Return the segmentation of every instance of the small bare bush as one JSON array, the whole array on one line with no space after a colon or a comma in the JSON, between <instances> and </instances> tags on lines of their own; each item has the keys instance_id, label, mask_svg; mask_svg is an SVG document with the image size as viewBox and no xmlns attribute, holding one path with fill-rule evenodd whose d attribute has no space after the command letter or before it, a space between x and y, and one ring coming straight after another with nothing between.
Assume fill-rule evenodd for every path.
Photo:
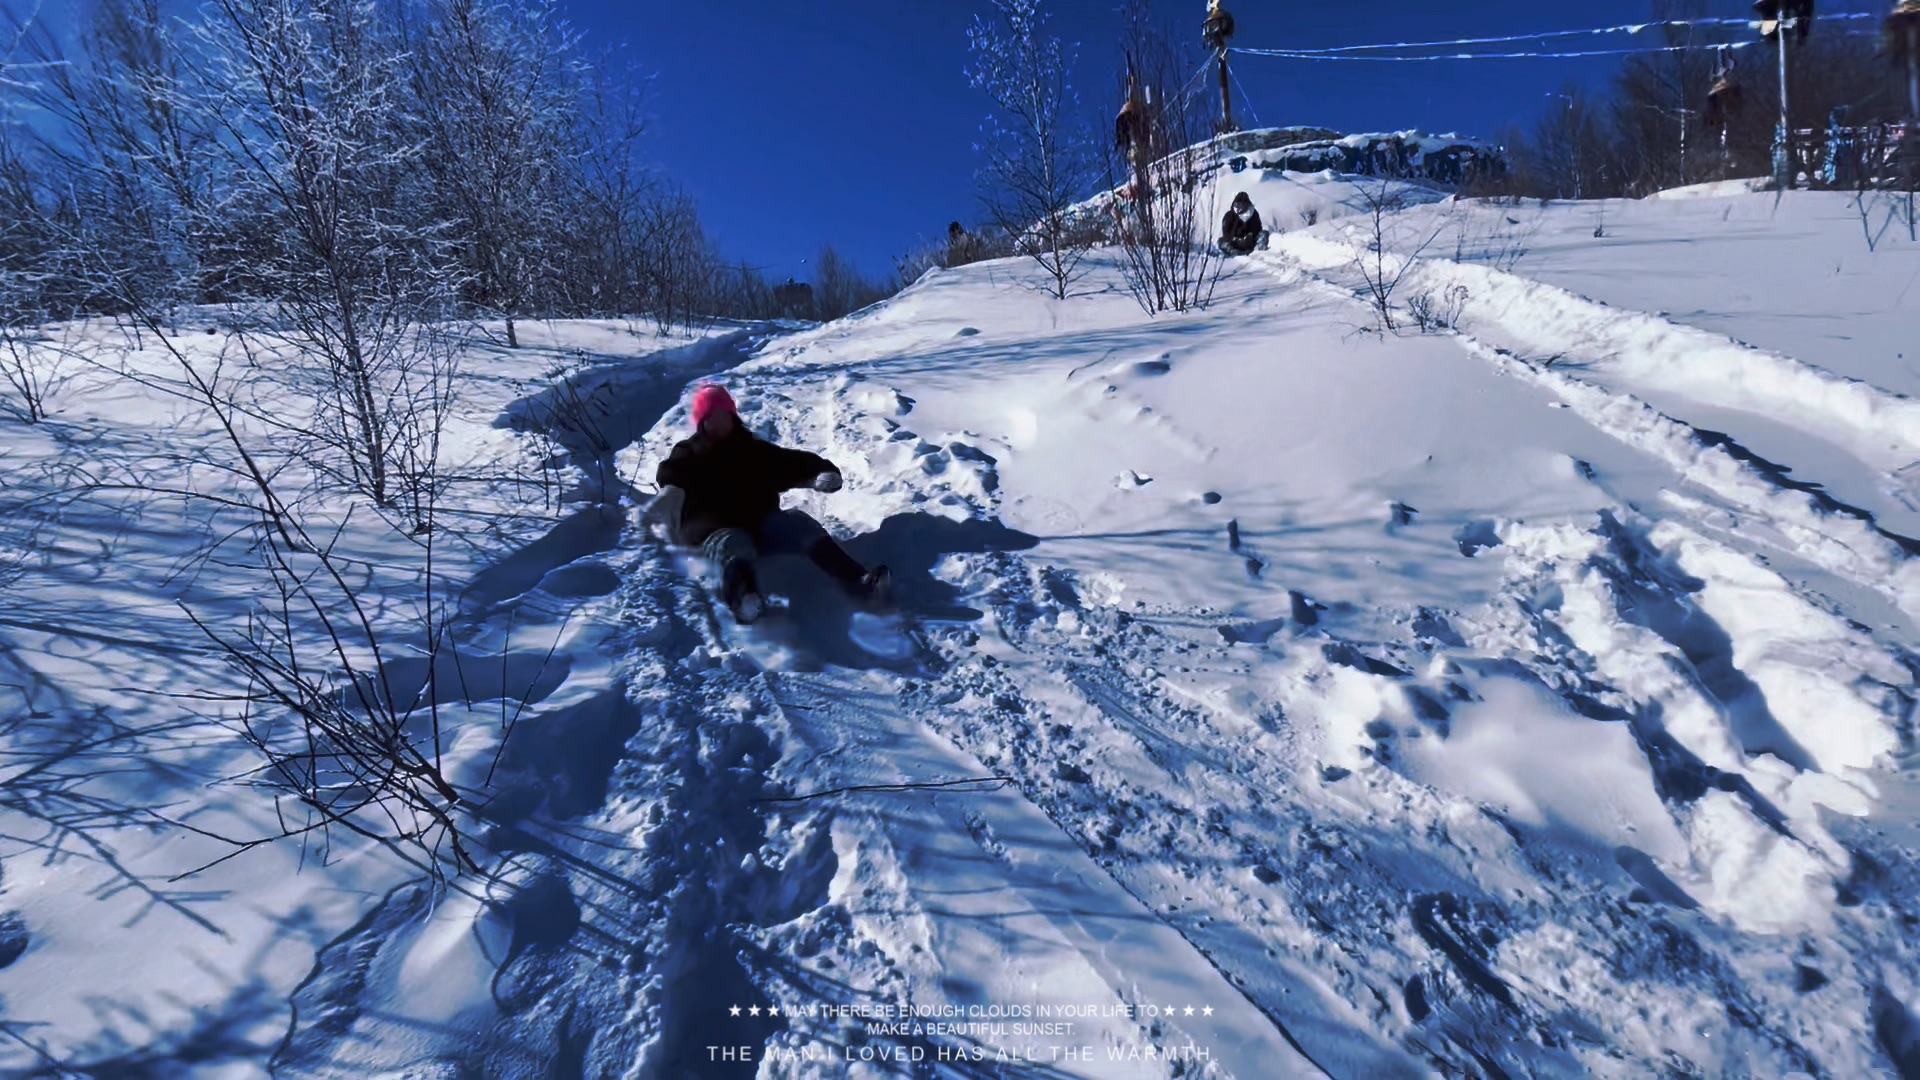
<instances>
[{"instance_id":1,"label":"small bare bush","mask_svg":"<svg viewBox=\"0 0 1920 1080\"><path fill-rule=\"evenodd\" d=\"M1365 205L1363 248L1355 257L1354 264L1364 284L1358 293L1374 312L1380 330L1392 331L1398 328L1394 307L1395 293L1420 256L1444 227L1444 220L1434 226L1424 238L1404 252L1395 251L1402 232L1400 213L1410 206L1406 195L1388 180L1372 184L1362 184L1356 188Z\"/></svg>"},{"instance_id":2,"label":"small bare bush","mask_svg":"<svg viewBox=\"0 0 1920 1080\"><path fill-rule=\"evenodd\" d=\"M1153 16L1145 0L1131 0L1123 9L1129 65L1124 77L1127 99L1136 111L1135 129L1126 148L1115 143L1109 169L1114 177L1131 176L1134 182L1114 200L1115 231L1121 251L1121 272L1131 292L1148 315L1201 308L1210 303L1224 264L1211 238L1214 228L1212 208L1204 204L1201 172L1206 162L1197 148L1209 135L1210 120L1185 82L1185 67L1170 32Z\"/></svg>"},{"instance_id":3,"label":"small bare bush","mask_svg":"<svg viewBox=\"0 0 1920 1080\"><path fill-rule=\"evenodd\" d=\"M1464 285L1456 283L1436 294L1433 290L1423 291L1408 299L1408 311L1421 333L1440 333L1456 330L1471 294Z\"/></svg>"},{"instance_id":4,"label":"small bare bush","mask_svg":"<svg viewBox=\"0 0 1920 1080\"><path fill-rule=\"evenodd\" d=\"M8 398L0 401L0 408L29 424L35 424L47 418L49 400L66 381L67 376L63 366L64 351L31 331L0 325L0 374L14 393Z\"/></svg>"}]
</instances>

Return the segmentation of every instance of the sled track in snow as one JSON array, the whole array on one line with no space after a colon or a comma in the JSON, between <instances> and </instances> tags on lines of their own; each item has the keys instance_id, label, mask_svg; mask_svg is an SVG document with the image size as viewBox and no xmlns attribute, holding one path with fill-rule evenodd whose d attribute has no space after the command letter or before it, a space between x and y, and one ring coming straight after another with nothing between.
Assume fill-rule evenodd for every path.
<instances>
[{"instance_id":1,"label":"sled track in snow","mask_svg":"<svg viewBox=\"0 0 1920 1080\"><path fill-rule=\"evenodd\" d=\"M1602 387L1567 373L1566 364L1604 359L1605 338L1599 343L1562 341L1563 350L1549 361L1534 361L1458 328L1443 332L1496 370L1545 389L1600 431L1669 465L1705 499L1690 515L1711 532L1714 503L1726 503L1766 524L1773 537L1744 532L1749 544L1757 540L1792 558L1807 558L1825 570L1879 592L1916 622L1920 622L1920 566L1910 558L1920 550L1920 540L1883 528L1872 513L1834 498L1819 483L1791 477L1792 467L1760 457L1724 433L1696 428L1665 414L1631 394ZM1353 305L1360 303L1323 251L1338 245L1310 237L1314 260L1288 255L1259 263L1270 272L1282 266L1331 295ZM1879 418L1888 410L1911 410L1920 406L1850 380L1841 387L1843 398L1865 395L1859 408ZM1772 365L1792 365L1791 359L1754 352ZM1614 318L1648 320L1656 317L1622 310ZM1806 369L1795 377L1831 379L1825 373ZM1636 345L1630 336L1612 344L1630 352ZM1675 326L1673 332L1713 337L1701 331ZM1602 313L1610 310L1584 300L1586 307ZM1402 292L1410 295L1415 283L1403 282ZM1432 261L1415 258L1417 267Z\"/></svg>"},{"instance_id":2,"label":"sled track in snow","mask_svg":"<svg viewBox=\"0 0 1920 1080\"><path fill-rule=\"evenodd\" d=\"M726 1008L763 999L742 957L754 954L753 927L780 923L823 901L833 858L809 829L812 813L787 816L788 835L769 839L761 805L779 751L755 719L771 705L764 683L713 659L719 626L701 590L671 574L663 552L649 546L626 552L617 599L629 660L613 690L638 722L625 742L599 748L608 776L598 802L586 801L579 771L538 768L548 750L510 743L493 796L477 813L484 830L477 838L494 870L476 886L484 897L474 932L495 924L508 944L491 979L496 1018L466 1049L422 1059L414 1067L481 1075L583 1077L640 1071L647 1076L753 1077L754 1063L709 1062L706 1049L723 1020L735 1045L772 1041L786 1025L771 1017L728 1021ZM296 1017L280 1057L304 1076L364 1076L353 1044L366 1038L358 999L370 978L390 978L437 899L421 886L399 890L327 949L295 999ZM583 738L580 716L564 731L548 731L527 717L519 738Z\"/></svg>"}]
</instances>

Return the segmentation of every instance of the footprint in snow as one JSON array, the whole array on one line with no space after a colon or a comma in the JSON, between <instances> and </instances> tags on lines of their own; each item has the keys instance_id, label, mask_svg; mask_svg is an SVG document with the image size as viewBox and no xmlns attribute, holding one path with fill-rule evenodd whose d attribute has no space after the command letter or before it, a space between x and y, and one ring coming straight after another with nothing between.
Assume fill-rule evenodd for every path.
<instances>
[{"instance_id":1,"label":"footprint in snow","mask_svg":"<svg viewBox=\"0 0 1920 1080\"><path fill-rule=\"evenodd\" d=\"M0 913L0 969L4 969L12 965L26 950L32 938L18 912Z\"/></svg>"},{"instance_id":2,"label":"footprint in snow","mask_svg":"<svg viewBox=\"0 0 1920 1080\"><path fill-rule=\"evenodd\" d=\"M1453 538L1462 555L1470 558L1475 557L1480 551L1500 547L1502 542L1494 522L1485 520L1477 520L1465 524L1455 531Z\"/></svg>"}]
</instances>

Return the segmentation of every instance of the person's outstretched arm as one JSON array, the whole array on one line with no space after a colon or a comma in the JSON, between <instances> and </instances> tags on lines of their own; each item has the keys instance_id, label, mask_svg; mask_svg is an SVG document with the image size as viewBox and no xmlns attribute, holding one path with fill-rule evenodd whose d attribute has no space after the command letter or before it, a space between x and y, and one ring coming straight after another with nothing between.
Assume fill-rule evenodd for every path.
<instances>
[{"instance_id":1,"label":"person's outstretched arm","mask_svg":"<svg viewBox=\"0 0 1920 1080\"><path fill-rule=\"evenodd\" d=\"M779 490L785 491L814 485L816 478L825 473L832 473L836 478L840 475L838 468L826 458L812 452L778 446L768 443L766 447L766 469Z\"/></svg>"}]
</instances>

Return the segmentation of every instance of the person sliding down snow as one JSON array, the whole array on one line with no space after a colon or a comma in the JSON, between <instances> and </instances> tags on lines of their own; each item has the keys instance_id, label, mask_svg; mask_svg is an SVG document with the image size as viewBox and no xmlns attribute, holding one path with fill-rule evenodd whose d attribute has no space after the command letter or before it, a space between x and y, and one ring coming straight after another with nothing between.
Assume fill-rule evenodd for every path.
<instances>
[{"instance_id":1,"label":"person sliding down snow","mask_svg":"<svg viewBox=\"0 0 1920 1080\"><path fill-rule=\"evenodd\" d=\"M756 436L740 422L734 401L723 387L707 384L696 389L691 408L696 434L678 443L655 471L670 542L689 547L699 546L718 569L723 598L739 623L752 623L766 608L758 586L753 560L763 555L803 553L862 602L884 602L890 577L884 565L868 570L852 557L812 518L800 511L780 509L780 493L804 487L831 494L842 486L842 474L830 461L814 453L781 447Z\"/></svg>"},{"instance_id":2,"label":"person sliding down snow","mask_svg":"<svg viewBox=\"0 0 1920 1080\"><path fill-rule=\"evenodd\" d=\"M1222 233L1219 243L1222 253L1232 255L1248 255L1258 246L1262 233L1262 221L1248 194L1244 191L1237 194L1228 213L1223 218Z\"/></svg>"}]
</instances>

